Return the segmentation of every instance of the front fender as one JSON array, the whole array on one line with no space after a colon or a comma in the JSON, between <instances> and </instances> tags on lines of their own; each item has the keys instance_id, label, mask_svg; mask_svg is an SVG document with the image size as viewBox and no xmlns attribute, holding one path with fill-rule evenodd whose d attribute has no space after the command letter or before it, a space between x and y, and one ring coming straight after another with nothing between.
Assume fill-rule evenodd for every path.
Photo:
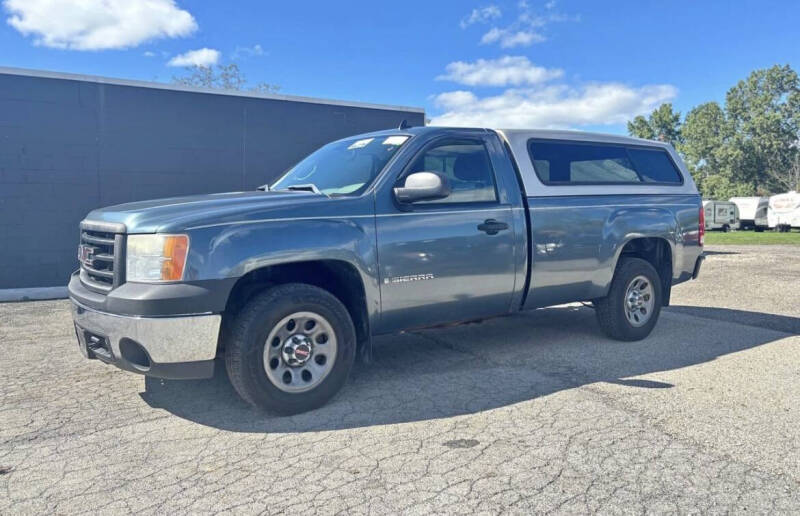
<instances>
[{"instance_id":1,"label":"front fender","mask_svg":"<svg viewBox=\"0 0 800 516\"><path fill-rule=\"evenodd\" d=\"M375 241L374 216L357 216L349 218L301 218L237 224L197 229L191 232L190 256L187 265L187 279L211 279L238 278L254 270L273 265L316 260L336 260L348 263L355 267L361 277L367 300L368 311L371 316L379 310L379 301Z\"/></svg>"}]
</instances>

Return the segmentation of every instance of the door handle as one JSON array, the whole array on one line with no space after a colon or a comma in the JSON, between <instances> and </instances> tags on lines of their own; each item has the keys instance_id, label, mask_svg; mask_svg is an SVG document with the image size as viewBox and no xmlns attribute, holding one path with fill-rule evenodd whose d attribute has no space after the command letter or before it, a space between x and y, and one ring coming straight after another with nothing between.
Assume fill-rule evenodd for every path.
<instances>
[{"instance_id":1,"label":"door handle","mask_svg":"<svg viewBox=\"0 0 800 516\"><path fill-rule=\"evenodd\" d=\"M485 232L489 235L494 235L501 231L508 229L509 225L506 223L498 221L494 219L488 219L483 222L476 227L481 231Z\"/></svg>"}]
</instances>

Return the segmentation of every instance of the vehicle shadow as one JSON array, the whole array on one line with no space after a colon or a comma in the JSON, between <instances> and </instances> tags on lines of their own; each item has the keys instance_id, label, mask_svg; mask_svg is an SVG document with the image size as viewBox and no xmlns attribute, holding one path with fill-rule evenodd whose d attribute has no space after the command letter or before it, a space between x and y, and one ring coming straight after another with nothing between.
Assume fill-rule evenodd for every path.
<instances>
[{"instance_id":1,"label":"vehicle shadow","mask_svg":"<svg viewBox=\"0 0 800 516\"><path fill-rule=\"evenodd\" d=\"M734 309L710 307L672 305L666 309L670 312L690 315L718 321L725 321L768 329L792 334L800 335L800 317L796 317L766 313L754 312Z\"/></svg>"},{"instance_id":2,"label":"vehicle shadow","mask_svg":"<svg viewBox=\"0 0 800 516\"><path fill-rule=\"evenodd\" d=\"M197 423L229 431L263 433L335 430L451 417L498 408L596 382L609 382L635 389L667 389L674 386L657 378L630 378L699 364L786 337L786 332L796 333L800 318L731 310L684 306L667 308L650 338L634 343L615 342L600 335L591 308L570 306L539 310L462 326L414 332L376 339L373 364L355 366L351 380L332 402L316 411L289 417L277 417L250 407L235 394L220 363L214 379L197 381L172 381L147 378L141 396L148 404ZM760 322L756 327L729 323L750 319Z\"/></svg>"}]
</instances>

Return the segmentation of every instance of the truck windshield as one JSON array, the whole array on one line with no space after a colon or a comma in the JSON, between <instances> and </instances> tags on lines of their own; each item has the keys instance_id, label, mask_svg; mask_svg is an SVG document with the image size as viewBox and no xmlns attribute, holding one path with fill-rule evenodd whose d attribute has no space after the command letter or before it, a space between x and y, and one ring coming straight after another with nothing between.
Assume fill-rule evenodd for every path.
<instances>
[{"instance_id":1,"label":"truck windshield","mask_svg":"<svg viewBox=\"0 0 800 516\"><path fill-rule=\"evenodd\" d=\"M270 190L286 190L298 187L311 190L315 189L326 195L357 195L365 190L409 137L405 135L391 135L348 139L330 143L311 154L289 170L280 178L270 186Z\"/></svg>"}]
</instances>

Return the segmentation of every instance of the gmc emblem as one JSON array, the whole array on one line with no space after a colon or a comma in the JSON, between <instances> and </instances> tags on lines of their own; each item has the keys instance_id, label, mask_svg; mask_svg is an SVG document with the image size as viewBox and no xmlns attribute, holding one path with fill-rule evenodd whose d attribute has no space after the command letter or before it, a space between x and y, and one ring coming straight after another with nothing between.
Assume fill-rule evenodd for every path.
<instances>
[{"instance_id":1,"label":"gmc emblem","mask_svg":"<svg viewBox=\"0 0 800 516\"><path fill-rule=\"evenodd\" d=\"M78 261L82 264L90 268L93 264L95 248L81 244L78 250Z\"/></svg>"}]
</instances>

